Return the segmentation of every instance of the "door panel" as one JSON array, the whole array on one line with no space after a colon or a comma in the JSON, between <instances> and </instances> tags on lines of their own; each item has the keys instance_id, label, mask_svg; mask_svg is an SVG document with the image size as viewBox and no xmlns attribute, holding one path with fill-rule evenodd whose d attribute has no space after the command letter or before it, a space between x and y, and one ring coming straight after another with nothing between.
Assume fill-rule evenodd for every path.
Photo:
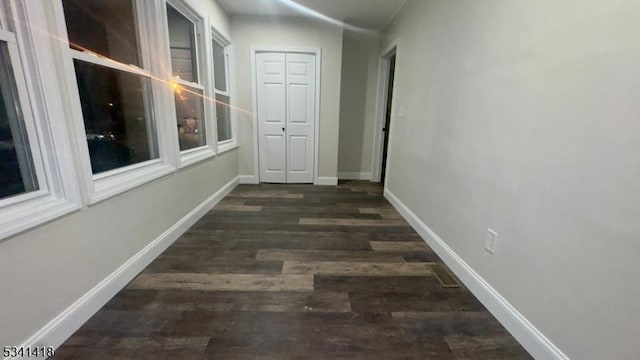
<instances>
[{"instance_id":1,"label":"door panel","mask_svg":"<svg viewBox=\"0 0 640 360\"><path fill-rule=\"evenodd\" d=\"M265 138L266 150L264 154L265 156L265 171L272 173L282 173L285 166L285 156L284 149L282 143L284 139L284 135L266 135Z\"/></svg>"},{"instance_id":2,"label":"door panel","mask_svg":"<svg viewBox=\"0 0 640 360\"><path fill-rule=\"evenodd\" d=\"M307 54L286 53L287 117L286 135L288 139L287 160L287 183L313 183L314 171L315 100L315 76L315 56Z\"/></svg>"},{"instance_id":3,"label":"door panel","mask_svg":"<svg viewBox=\"0 0 640 360\"><path fill-rule=\"evenodd\" d=\"M307 76L309 72L308 66L309 64L305 61L298 61L294 60L289 62L290 68L290 75L296 75Z\"/></svg>"},{"instance_id":4,"label":"door panel","mask_svg":"<svg viewBox=\"0 0 640 360\"><path fill-rule=\"evenodd\" d=\"M289 122L304 125L307 123L308 119L307 115L308 113L307 109L308 105L307 98L307 85L303 84L291 84L289 88L290 111L290 115Z\"/></svg>"},{"instance_id":5,"label":"door panel","mask_svg":"<svg viewBox=\"0 0 640 360\"><path fill-rule=\"evenodd\" d=\"M286 174L286 140L285 136L286 118L286 108L285 53L256 53L257 99L258 137L260 180L264 182L285 183L287 179Z\"/></svg>"},{"instance_id":6,"label":"door panel","mask_svg":"<svg viewBox=\"0 0 640 360\"><path fill-rule=\"evenodd\" d=\"M264 120L267 122L282 124L284 115L284 105L283 100L285 95L285 91L284 84L270 83L266 83L264 86L265 97L266 97L264 105L265 107L265 116Z\"/></svg>"},{"instance_id":7,"label":"door panel","mask_svg":"<svg viewBox=\"0 0 640 360\"><path fill-rule=\"evenodd\" d=\"M295 173L306 172L308 168L306 155L308 142L308 138L305 136L289 136L289 143L288 150L291 154L290 156L289 173Z\"/></svg>"},{"instance_id":8,"label":"door panel","mask_svg":"<svg viewBox=\"0 0 640 360\"><path fill-rule=\"evenodd\" d=\"M278 77L282 75L282 62L279 58L278 60L265 60L264 63L264 74L267 75L274 75ZM279 54L274 54L277 55L281 55Z\"/></svg>"}]
</instances>

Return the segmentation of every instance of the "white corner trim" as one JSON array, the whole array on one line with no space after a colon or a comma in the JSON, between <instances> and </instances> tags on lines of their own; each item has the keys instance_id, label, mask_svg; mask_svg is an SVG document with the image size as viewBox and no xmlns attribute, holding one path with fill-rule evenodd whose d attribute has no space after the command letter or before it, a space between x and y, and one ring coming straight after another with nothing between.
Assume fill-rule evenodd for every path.
<instances>
[{"instance_id":1,"label":"white corner trim","mask_svg":"<svg viewBox=\"0 0 640 360\"><path fill-rule=\"evenodd\" d=\"M239 144L235 141L227 143L219 143L218 146L218 155L221 155L225 153L233 150L239 148Z\"/></svg>"},{"instance_id":2,"label":"white corner trim","mask_svg":"<svg viewBox=\"0 0 640 360\"><path fill-rule=\"evenodd\" d=\"M329 186L336 186L338 183L338 178L336 177L323 177L319 176L314 183L314 185Z\"/></svg>"},{"instance_id":3,"label":"white corner trim","mask_svg":"<svg viewBox=\"0 0 640 360\"><path fill-rule=\"evenodd\" d=\"M0 241L11 236L35 227L63 216L80 209L82 205L60 198L56 198L51 194L25 201L21 204L16 204L15 208L6 209L0 213L4 215L0 219Z\"/></svg>"},{"instance_id":4,"label":"white corner trim","mask_svg":"<svg viewBox=\"0 0 640 360\"><path fill-rule=\"evenodd\" d=\"M371 180L371 172L339 172L338 175L338 179L351 180Z\"/></svg>"},{"instance_id":5,"label":"white corner trim","mask_svg":"<svg viewBox=\"0 0 640 360\"><path fill-rule=\"evenodd\" d=\"M165 164L158 160L148 162L148 165L143 163L96 175L90 185L92 189L89 200L89 204L92 205L118 195L175 172L175 167Z\"/></svg>"},{"instance_id":6,"label":"white corner trim","mask_svg":"<svg viewBox=\"0 0 640 360\"><path fill-rule=\"evenodd\" d=\"M182 169L203 161L213 158L217 155L211 145L208 145L201 148L195 149L190 150L181 152L179 156L179 164L178 168Z\"/></svg>"},{"instance_id":7,"label":"white corner trim","mask_svg":"<svg viewBox=\"0 0 640 360\"><path fill-rule=\"evenodd\" d=\"M400 200L389 190L385 188L384 195L394 207L424 240L428 245L445 263L464 284L535 359L557 359L568 360L569 358L536 328L496 290L456 253L446 243Z\"/></svg>"},{"instance_id":8,"label":"white corner trim","mask_svg":"<svg viewBox=\"0 0 640 360\"><path fill-rule=\"evenodd\" d=\"M242 184L259 184L259 180L257 176L255 175L239 175L239 183Z\"/></svg>"},{"instance_id":9,"label":"white corner trim","mask_svg":"<svg viewBox=\"0 0 640 360\"><path fill-rule=\"evenodd\" d=\"M58 347L114 296L122 289L159 255L238 185L238 177L236 177L200 204L136 254L52 320L23 343L21 347L49 346Z\"/></svg>"}]
</instances>

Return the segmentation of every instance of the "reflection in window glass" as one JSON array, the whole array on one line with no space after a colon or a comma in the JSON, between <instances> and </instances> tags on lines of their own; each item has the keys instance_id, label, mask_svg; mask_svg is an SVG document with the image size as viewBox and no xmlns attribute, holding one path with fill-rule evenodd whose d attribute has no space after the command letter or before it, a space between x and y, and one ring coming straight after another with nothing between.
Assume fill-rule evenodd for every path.
<instances>
[{"instance_id":1,"label":"reflection in window glass","mask_svg":"<svg viewBox=\"0 0 640 360\"><path fill-rule=\"evenodd\" d=\"M85 49L126 64L140 65L136 27L135 14L132 0L63 0L63 4L69 40L71 48L82 51Z\"/></svg>"},{"instance_id":2,"label":"reflection in window glass","mask_svg":"<svg viewBox=\"0 0 640 360\"><path fill-rule=\"evenodd\" d=\"M230 116L229 97L221 94L216 94L216 113L217 121L218 137L218 141L223 141L231 139L232 135L232 131L231 127Z\"/></svg>"},{"instance_id":3,"label":"reflection in window glass","mask_svg":"<svg viewBox=\"0 0 640 360\"><path fill-rule=\"evenodd\" d=\"M213 51L214 69L215 89L223 92L227 92L226 79L226 64L225 60L224 47L217 42L213 40Z\"/></svg>"},{"instance_id":4,"label":"reflection in window glass","mask_svg":"<svg viewBox=\"0 0 640 360\"><path fill-rule=\"evenodd\" d=\"M0 199L24 193L35 191L39 189L31 155L28 139L21 112L6 42L2 42L0 46Z\"/></svg>"},{"instance_id":5,"label":"reflection in window glass","mask_svg":"<svg viewBox=\"0 0 640 360\"><path fill-rule=\"evenodd\" d=\"M204 102L202 91L194 88L184 87L175 89L175 100L180 150L188 150L206 145L206 130L204 120Z\"/></svg>"},{"instance_id":6,"label":"reflection in window glass","mask_svg":"<svg viewBox=\"0 0 640 360\"><path fill-rule=\"evenodd\" d=\"M86 62L75 60L74 62L92 168L94 174L157 158L158 156L156 137L151 114L147 109L151 109L150 98L150 80L146 77L101 66Z\"/></svg>"},{"instance_id":7,"label":"reflection in window glass","mask_svg":"<svg viewBox=\"0 0 640 360\"><path fill-rule=\"evenodd\" d=\"M167 5L167 16L169 33L171 60L173 75L178 77L183 80L191 82L198 82L196 55L194 24L171 6Z\"/></svg>"}]
</instances>

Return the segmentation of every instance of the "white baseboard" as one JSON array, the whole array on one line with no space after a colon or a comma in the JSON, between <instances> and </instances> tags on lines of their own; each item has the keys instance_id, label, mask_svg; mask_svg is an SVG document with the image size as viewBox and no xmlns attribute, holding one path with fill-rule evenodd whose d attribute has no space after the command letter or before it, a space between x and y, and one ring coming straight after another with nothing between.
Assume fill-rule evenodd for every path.
<instances>
[{"instance_id":1,"label":"white baseboard","mask_svg":"<svg viewBox=\"0 0 640 360\"><path fill-rule=\"evenodd\" d=\"M81 297L21 345L24 347L47 346L59 347L92 316L158 256L230 192L238 185L239 179L237 176L200 204L122 265L88 292Z\"/></svg>"},{"instance_id":2,"label":"white baseboard","mask_svg":"<svg viewBox=\"0 0 640 360\"><path fill-rule=\"evenodd\" d=\"M456 253L432 230L423 222L389 190L385 188L384 195L397 210L425 241L428 245L445 263L464 284L535 359L570 359L537 329L468 264Z\"/></svg>"},{"instance_id":3,"label":"white baseboard","mask_svg":"<svg viewBox=\"0 0 640 360\"><path fill-rule=\"evenodd\" d=\"M314 185L334 186L338 184L338 178L336 177L318 177L314 183Z\"/></svg>"},{"instance_id":4,"label":"white baseboard","mask_svg":"<svg viewBox=\"0 0 640 360\"><path fill-rule=\"evenodd\" d=\"M253 175L239 175L239 183L242 184L259 184L259 180L257 176Z\"/></svg>"},{"instance_id":5,"label":"white baseboard","mask_svg":"<svg viewBox=\"0 0 640 360\"><path fill-rule=\"evenodd\" d=\"M338 179L351 180L371 180L371 173L369 172L339 172L338 175Z\"/></svg>"}]
</instances>

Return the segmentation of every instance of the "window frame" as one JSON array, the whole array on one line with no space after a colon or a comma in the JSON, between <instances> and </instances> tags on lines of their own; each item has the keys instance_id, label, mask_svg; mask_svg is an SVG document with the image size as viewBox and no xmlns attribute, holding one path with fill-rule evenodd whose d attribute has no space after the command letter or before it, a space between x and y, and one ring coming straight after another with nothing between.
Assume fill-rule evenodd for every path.
<instances>
[{"instance_id":1,"label":"window frame","mask_svg":"<svg viewBox=\"0 0 640 360\"><path fill-rule=\"evenodd\" d=\"M29 150L38 186L38 190L23 193L8 197L0 200L0 204L5 206L24 201L33 198L38 198L48 193L48 186L45 173L44 164L41 154L37 133L35 121L31 108L32 105L26 89L26 75L25 70L22 65L22 60L19 54L17 39L14 33L3 29L0 29L0 44L5 43L14 77L16 96L20 107L19 112L21 113L24 124L24 128L29 145Z\"/></svg>"},{"instance_id":2,"label":"window frame","mask_svg":"<svg viewBox=\"0 0 640 360\"><path fill-rule=\"evenodd\" d=\"M132 1L136 25L139 55L141 67L123 64L88 51L79 51L70 47L66 23L62 1L47 2L52 8L56 20L56 30L59 41L58 51L62 58L63 76L66 81L66 89L69 95L68 110L72 117L72 130L75 141L74 146L79 155L78 163L81 173L83 195L87 204L95 204L134 188L175 172L175 159L167 132L169 131L161 115L163 110L160 105L164 100L162 93L165 86L158 81L154 75L160 69L153 60L151 46L157 46L150 35L155 32L152 14L157 14L156 2L140 0ZM151 112L155 130L158 154L157 158L95 174L93 174L88 146L74 64L75 59L121 71L150 79L151 105L147 111Z\"/></svg>"},{"instance_id":3,"label":"window frame","mask_svg":"<svg viewBox=\"0 0 640 360\"><path fill-rule=\"evenodd\" d=\"M167 0L162 2L162 25L164 29L164 44L166 64L165 69L169 69L170 82L186 87L195 88L203 92L203 103L206 145L181 151L179 144L178 133L175 129L178 120L176 110L174 92L170 87L167 92L170 98L166 106L167 113L171 114L170 118L174 129L172 137L175 143L175 150L177 154L177 168L183 168L211 158L217 155L217 131L215 123L215 107L211 99L211 89L213 85L211 81L211 68L207 65L209 61L208 55L210 51L209 38L205 30L209 27L209 20L184 0ZM171 7L194 24L195 47L198 82L190 82L174 77L171 60L167 6Z\"/></svg>"},{"instance_id":4,"label":"window frame","mask_svg":"<svg viewBox=\"0 0 640 360\"><path fill-rule=\"evenodd\" d=\"M229 99L229 104L232 109L235 104L235 87L233 50L233 44L230 40L213 26L211 26L210 35L211 33L211 57L213 98L217 95L227 96ZM223 47L224 51L226 83L226 91L218 90L215 86L215 68L213 52L213 43L214 41ZM229 151L238 147L237 136L237 124L235 111L229 111L229 119L231 130L231 138L221 141L217 141L218 151L219 154ZM217 121L217 113L216 116L216 140L218 140ZM216 110L214 106L214 111Z\"/></svg>"},{"instance_id":5,"label":"window frame","mask_svg":"<svg viewBox=\"0 0 640 360\"><path fill-rule=\"evenodd\" d=\"M38 190L0 199L0 240L55 219L81 208L81 198L76 177L71 146L65 123L56 120L64 117L59 91L60 85L55 74L54 57L50 44L50 36L39 29L47 28L46 14L42 6L34 6L19 0L9 0L0 5L1 40L6 42L16 87L16 93L33 163L38 185Z\"/></svg>"}]
</instances>

